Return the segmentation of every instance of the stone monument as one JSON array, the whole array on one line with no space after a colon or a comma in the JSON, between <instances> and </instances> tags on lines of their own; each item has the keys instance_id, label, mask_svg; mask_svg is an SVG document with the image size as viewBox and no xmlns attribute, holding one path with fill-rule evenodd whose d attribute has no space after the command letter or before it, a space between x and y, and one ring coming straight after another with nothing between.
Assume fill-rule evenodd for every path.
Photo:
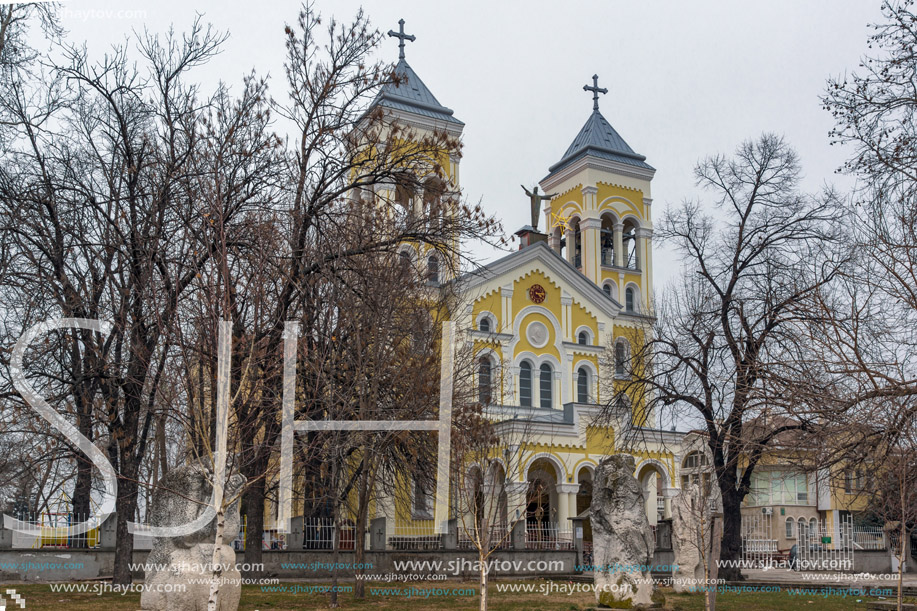
<instances>
[{"instance_id":1,"label":"stone monument","mask_svg":"<svg viewBox=\"0 0 917 611\"><path fill-rule=\"evenodd\" d=\"M722 512L718 488L714 486L707 486L708 490L702 490L695 482L672 499L672 545L674 553L674 562L672 586L676 593L700 591L706 584L705 579L716 579L720 539L722 535ZM709 574L704 570L709 567Z\"/></svg>"},{"instance_id":2,"label":"stone monument","mask_svg":"<svg viewBox=\"0 0 917 611\"><path fill-rule=\"evenodd\" d=\"M141 609L155 611L206 611L210 592L210 580L213 576L216 519L190 535L178 537L156 538L146 562L145 573L145 588L141 596ZM210 468L198 464L188 464L169 471L160 481L153 493L149 520L151 526L178 526L193 520L205 510L211 500L212 490ZM241 594L241 576L236 567L235 553L228 544L238 535L240 524L238 499L225 509L223 544L218 551L218 561L223 568L218 607L218 611L237 611ZM229 478L224 488L224 499L235 499L245 482L244 476L237 474Z\"/></svg>"},{"instance_id":3,"label":"stone monument","mask_svg":"<svg viewBox=\"0 0 917 611\"><path fill-rule=\"evenodd\" d=\"M645 500L642 488L634 476L635 460L631 455L616 454L603 459L595 470L593 496L590 510L593 539L596 595L599 605L617 608L645 608L653 605L652 597L654 589L651 573L654 549L653 537L645 511Z\"/></svg>"}]
</instances>

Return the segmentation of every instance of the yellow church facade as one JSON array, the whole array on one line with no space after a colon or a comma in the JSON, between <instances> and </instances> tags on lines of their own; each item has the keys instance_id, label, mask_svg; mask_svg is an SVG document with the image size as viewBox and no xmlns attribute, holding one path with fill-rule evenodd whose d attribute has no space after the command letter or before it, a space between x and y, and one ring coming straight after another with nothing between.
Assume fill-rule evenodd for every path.
<instances>
[{"instance_id":1,"label":"yellow church facade","mask_svg":"<svg viewBox=\"0 0 917 611\"><path fill-rule=\"evenodd\" d=\"M639 429L642 442L636 455L636 473L647 494L646 511L651 523L668 516L667 499L677 493L682 433L655 429L655 414L647 413L642 402L618 395L627 383L631 356L652 330L652 181L655 170L623 140L598 109L600 89L595 76L590 87L594 105L582 129L539 184L544 195L529 192L532 223L516 232L521 247L514 252L456 278L430 254L406 243L402 254L459 297L452 315L460 348L472 351L478 400L519 457L519 467L490 475L491 493L503 496L508 521L526 520L527 525L567 534L574 528L571 519L585 512L591 500L593 471L603 457L623 450L623 432ZM392 122L398 122L421 134L438 130L459 138L465 126L432 93L404 59L403 47L397 66L398 82L385 86L374 102ZM407 482L407 491L374 504L373 518L385 518L388 540L432 530L431 499L416 498L426 494ZM427 193L399 193L397 185L379 185L374 194L424 213ZM459 157L443 164L446 193L461 193ZM613 419L593 422L602 410L613 405ZM527 206L521 195L518 205Z\"/></svg>"},{"instance_id":2,"label":"yellow church facade","mask_svg":"<svg viewBox=\"0 0 917 611\"><path fill-rule=\"evenodd\" d=\"M531 522L534 513L562 532L572 527L569 519L583 513L591 500L592 473L601 458L622 450L622 431L640 427L641 449L635 452L636 472L647 494L647 515L651 523L669 515L666 500L677 491L682 434L654 429L654 414L646 413L639 401L618 395L626 387L631 356L652 328L652 216L651 183L655 170L631 149L603 117L595 99L593 112L566 152L540 183L545 199L542 210L544 233L529 225L519 230L519 250L455 280L462 303L455 315L456 326L466 334L477 361L479 395L489 414L513 440L512 430L524 436L521 465L506 484L528 492L529 499L508 500L508 515L523 504ZM613 421L592 422L608 406L615 408ZM530 498L537 490L546 491L541 499Z\"/></svg>"}]
</instances>

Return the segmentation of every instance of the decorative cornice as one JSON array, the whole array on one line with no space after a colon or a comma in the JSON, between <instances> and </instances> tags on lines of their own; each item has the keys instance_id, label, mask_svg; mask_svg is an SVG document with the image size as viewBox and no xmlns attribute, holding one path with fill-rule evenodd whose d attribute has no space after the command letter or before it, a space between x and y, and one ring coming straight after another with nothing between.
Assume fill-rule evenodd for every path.
<instances>
[{"instance_id":1,"label":"decorative cornice","mask_svg":"<svg viewBox=\"0 0 917 611\"><path fill-rule=\"evenodd\" d=\"M642 170L629 165L588 155L580 159L563 169L542 179L539 184L546 192L583 170L588 169L594 169L643 180L651 181L656 171L648 169Z\"/></svg>"}]
</instances>

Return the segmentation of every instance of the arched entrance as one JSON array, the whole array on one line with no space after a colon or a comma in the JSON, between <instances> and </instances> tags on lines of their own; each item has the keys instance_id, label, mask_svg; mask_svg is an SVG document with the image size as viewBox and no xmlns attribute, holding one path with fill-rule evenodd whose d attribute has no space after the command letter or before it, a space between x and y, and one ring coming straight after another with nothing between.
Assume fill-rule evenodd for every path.
<instances>
[{"instance_id":1,"label":"arched entrance","mask_svg":"<svg viewBox=\"0 0 917 611\"><path fill-rule=\"evenodd\" d=\"M665 518L665 502L663 491L667 486L668 478L664 466L654 460L644 462L638 467L637 478L643 490L646 500L645 507L647 518L651 526L655 526L659 521Z\"/></svg>"},{"instance_id":2,"label":"arched entrance","mask_svg":"<svg viewBox=\"0 0 917 611\"><path fill-rule=\"evenodd\" d=\"M526 532L527 546L531 549L539 549L542 543L546 545L555 540L557 536L558 520L558 511L557 486L560 476L555 466L549 459L539 458L532 462L528 469L527 476L528 486L526 500Z\"/></svg>"}]
</instances>

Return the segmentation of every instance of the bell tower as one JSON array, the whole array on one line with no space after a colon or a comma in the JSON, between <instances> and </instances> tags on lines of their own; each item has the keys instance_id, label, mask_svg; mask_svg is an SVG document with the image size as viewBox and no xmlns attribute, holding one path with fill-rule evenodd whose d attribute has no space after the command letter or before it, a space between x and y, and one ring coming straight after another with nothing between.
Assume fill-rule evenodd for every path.
<instances>
[{"instance_id":1,"label":"bell tower","mask_svg":"<svg viewBox=\"0 0 917 611\"><path fill-rule=\"evenodd\" d=\"M609 123L599 110L599 94L608 94L608 89L598 87L598 76L593 74L592 85L584 85L583 90L592 93L593 111L560 160L549 168L549 174L539 182L545 193L557 193L543 208L550 246L613 299L621 304L625 313L646 314L652 297L652 207L651 182L656 170L646 162L646 157L635 152Z\"/></svg>"},{"instance_id":2,"label":"bell tower","mask_svg":"<svg viewBox=\"0 0 917 611\"><path fill-rule=\"evenodd\" d=\"M408 63L405 57L405 43L416 41L416 36L405 33L405 20L400 18L398 31L390 30L388 36L398 39L399 58L394 70L394 78L383 86L369 107L367 114L377 109L382 111L387 126L406 128L418 139L437 133L446 133L450 138L460 139L465 124L454 116L453 110L441 104ZM397 184L380 184L373 187L376 196L403 206L415 218L425 218L434 223L436 214L447 214L458 203L461 191L460 180L460 155L455 151L442 150L439 158L432 160L442 168L442 176L416 177L420 180L412 180L413 185ZM415 245L404 245L402 253L411 257L422 271L437 282L447 281L454 266L436 260L436 253L425 252Z\"/></svg>"}]
</instances>

